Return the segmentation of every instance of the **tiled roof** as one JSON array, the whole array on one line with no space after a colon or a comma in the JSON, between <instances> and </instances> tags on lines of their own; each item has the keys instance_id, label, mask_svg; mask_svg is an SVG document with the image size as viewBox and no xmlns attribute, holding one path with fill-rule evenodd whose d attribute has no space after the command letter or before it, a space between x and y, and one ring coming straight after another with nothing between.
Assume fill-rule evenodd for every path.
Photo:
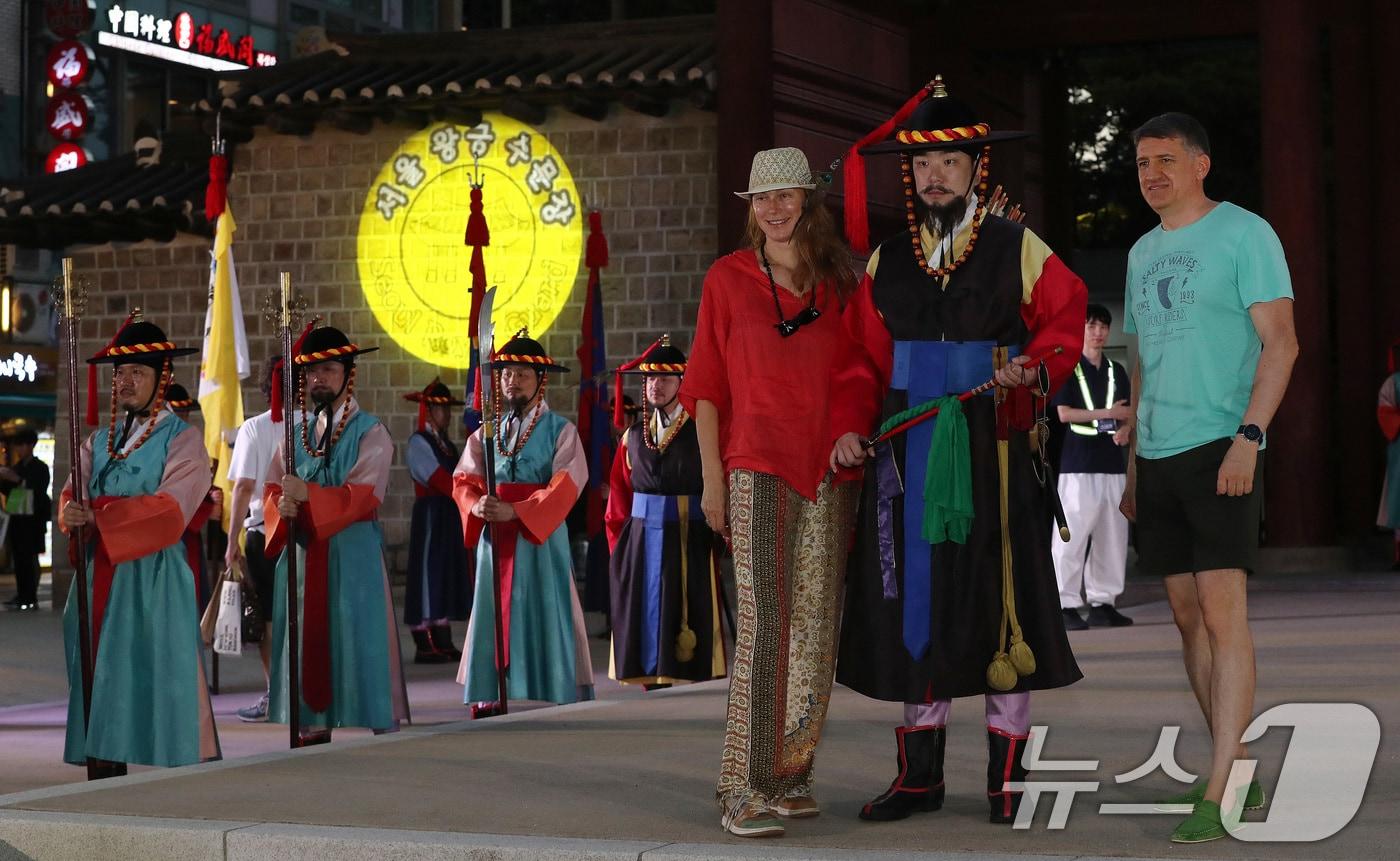
<instances>
[{"instance_id":1,"label":"tiled roof","mask_svg":"<svg viewBox=\"0 0 1400 861\"><path fill-rule=\"evenodd\" d=\"M171 159L140 167L134 153L58 174L0 183L0 242L33 247L59 248L70 244L151 239L170 241L179 232L211 233L202 211L208 175L207 155L200 159Z\"/></svg>"},{"instance_id":2,"label":"tiled roof","mask_svg":"<svg viewBox=\"0 0 1400 861\"><path fill-rule=\"evenodd\" d=\"M306 134L320 121L355 131L368 131L374 121L409 122L448 118L464 122L483 109L501 109L527 121L539 122L548 108L557 107L601 120L611 103L654 115L663 115L674 99L687 98L704 108L711 105L716 84L713 17L704 17L512 30L333 38L340 48L298 61L232 75L220 81L220 97L197 105L205 113L220 113L224 129L234 137L263 122L281 133Z\"/></svg>"}]
</instances>

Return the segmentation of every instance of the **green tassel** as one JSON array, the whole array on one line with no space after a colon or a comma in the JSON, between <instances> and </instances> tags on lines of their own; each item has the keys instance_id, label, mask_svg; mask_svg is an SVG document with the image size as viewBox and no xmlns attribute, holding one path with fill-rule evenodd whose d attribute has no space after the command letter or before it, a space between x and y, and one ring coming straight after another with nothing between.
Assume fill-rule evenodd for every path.
<instances>
[{"instance_id":1,"label":"green tassel","mask_svg":"<svg viewBox=\"0 0 1400 861\"><path fill-rule=\"evenodd\" d=\"M932 545L948 541L966 543L974 517L968 428L961 401L955 396L949 395L924 405L930 408L937 407L940 411L932 433L923 496L924 503L922 537Z\"/></svg>"}]
</instances>

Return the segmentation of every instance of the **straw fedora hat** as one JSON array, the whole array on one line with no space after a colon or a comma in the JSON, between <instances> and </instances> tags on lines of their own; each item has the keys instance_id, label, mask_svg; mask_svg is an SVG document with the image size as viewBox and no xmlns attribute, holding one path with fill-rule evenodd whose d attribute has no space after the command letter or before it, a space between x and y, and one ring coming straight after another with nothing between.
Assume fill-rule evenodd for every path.
<instances>
[{"instance_id":1,"label":"straw fedora hat","mask_svg":"<svg viewBox=\"0 0 1400 861\"><path fill-rule=\"evenodd\" d=\"M748 190L733 193L737 196L747 199L756 194L790 188L815 189L816 185L805 154L799 149L792 147L782 147L757 152L753 158Z\"/></svg>"}]
</instances>

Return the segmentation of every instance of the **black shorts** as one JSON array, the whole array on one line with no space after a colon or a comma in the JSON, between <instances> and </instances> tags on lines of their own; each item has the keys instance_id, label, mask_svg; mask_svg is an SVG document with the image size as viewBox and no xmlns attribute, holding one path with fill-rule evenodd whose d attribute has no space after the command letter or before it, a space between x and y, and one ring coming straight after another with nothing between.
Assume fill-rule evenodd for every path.
<instances>
[{"instance_id":1,"label":"black shorts","mask_svg":"<svg viewBox=\"0 0 1400 861\"><path fill-rule=\"evenodd\" d=\"M1259 451L1251 494L1235 497L1216 494L1219 468L1233 441L1225 438L1163 459L1136 458L1136 536L1140 570L1155 577L1220 569L1243 569L1251 574L1257 565L1259 528L1262 509L1265 451Z\"/></svg>"},{"instance_id":2,"label":"black shorts","mask_svg":"<svg viewBox=\"0 0 1400 861\"><path fill-rule=\"evenodd\" d=\"M273 616L273 597L276 560L267 558L264 553L265 537L261 531L250 531L245 532L245 554L247 561L247 566L252 582L259 608L266 623L271 624Z\"/></svg>"}]
</instances>

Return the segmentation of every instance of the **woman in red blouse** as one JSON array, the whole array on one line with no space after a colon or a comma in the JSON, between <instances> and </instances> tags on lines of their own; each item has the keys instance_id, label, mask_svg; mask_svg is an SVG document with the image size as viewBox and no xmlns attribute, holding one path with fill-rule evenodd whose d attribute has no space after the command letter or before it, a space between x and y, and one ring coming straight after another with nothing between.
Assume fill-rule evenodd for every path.
<instances>
[{"instance_id":1,"label":"woman in red blouse","mask_svg":"<svg viewBox=\"0 0 1400 861\"><path fill-rule=\"evenodd\" d=\"M839 238L831 215L817 197L805 155L791 147L756 154L747 191L736 193L751 203L744 248L718 259L707 273L692 350L680 397L697 424L704 480L702 508L710 526L731 541L739 605L725 744L717 792L724 829L741 837L783 834L780 819L813 816L820 811L812 796L812 767L831 689L844 567L859 494L860 436L870 431L880 408L878 387L850 384L873 378L842 323L842 307L857 284L850 253Z\"/></svg>"}]
</instances>

